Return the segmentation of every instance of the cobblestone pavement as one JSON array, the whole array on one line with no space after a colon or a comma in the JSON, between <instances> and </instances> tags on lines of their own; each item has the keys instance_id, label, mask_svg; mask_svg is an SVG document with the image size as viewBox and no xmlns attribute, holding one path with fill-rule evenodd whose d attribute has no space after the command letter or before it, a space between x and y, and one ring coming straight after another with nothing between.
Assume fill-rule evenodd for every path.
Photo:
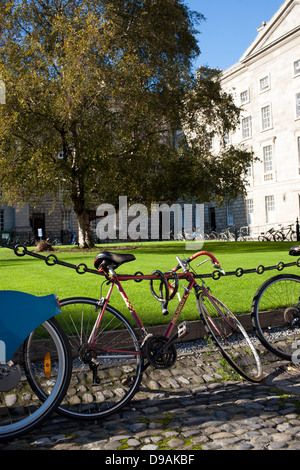
<instances>
[{"instance_id":1,"label":"cobblestone pavement","mask_svg":"<svg viewBox=\"0 0 300 470\"><path fill-rule=\"evenodd\" d=\"M290 370L285 362L273 362L264 367L265 379L259 384L253 384L243 380L225 380L220 373L217 359L211 356L204 357L200 354L185 353L179 356L175 365L169 370L147 370L140 390L131 403L120 412L100 422L71 420L56 414L47 420L42 426L25 436L0 446L0 450L98 450L111 451L117 455L120 450L147 450L154 454L164 450L170 453L187 454L201 450L257 450L264 449L275 450L280 449L293 450L300 449L300 370ZM121 454L130 455L129 451ZM112 455L108 452L102 455Z\"/></svg>"}]
</instances>

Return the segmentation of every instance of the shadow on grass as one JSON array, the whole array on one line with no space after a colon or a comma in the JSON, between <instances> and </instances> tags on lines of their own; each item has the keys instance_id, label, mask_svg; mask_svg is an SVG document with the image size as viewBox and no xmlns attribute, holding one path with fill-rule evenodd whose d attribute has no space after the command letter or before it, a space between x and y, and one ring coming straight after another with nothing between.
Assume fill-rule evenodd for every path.
<instances>
[{"instance_id":1,"label":"shadow on grass","mask_svg":"<svg viewBox=\"0 0 300 470\"><path fill-rule=\"evenodd\" d=\"M204 242L202 247L200 250L195 243L195 251L208 251L214 253L233 254L241 253L264 252L284 252L288 253L290 247L296 245L298 242L220 242L217 241L213 242ZM136 253L147 253L152 252L156 253L161 251L163 254L174 253L180 255L183 249L187 257L189 253L193 254L193 250L185 250L186 242L154 242L152 243L142 244L138 248ZM193 247L193 243L189 242L189 247ZM123 249L120 246L120 251Z\"/></svg>"}]
</instances>

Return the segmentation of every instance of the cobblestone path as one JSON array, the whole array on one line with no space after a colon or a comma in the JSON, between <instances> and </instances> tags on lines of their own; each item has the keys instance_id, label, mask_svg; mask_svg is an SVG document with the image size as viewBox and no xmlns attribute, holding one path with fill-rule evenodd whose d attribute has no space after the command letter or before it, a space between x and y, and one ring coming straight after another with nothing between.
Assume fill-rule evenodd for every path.
<instances>
[{"instance_id":1,"label":"cobblestone path","mask_svg":"<svg viewBox=\"0 0 300 470\"><path fill-rule=\"evenodd\" d=\"M259 384L253 384L241 379L233 380L224 379L217 358L212 355L203 357L199 354L186 353L179 356L175 365L171 369L163 370L148 369L143 379L141 389L129 405L118 413L99 422L89 421L75 421L55 414L41 426L29 434L8 443L0 444L0 450L99 450L116 452L122 450L145 450L156 453L163 450L184 453L202 450L241 450L282 449L291 450L300 449L300 371L289 370L288 365L282 362L273 362L265 367L265 379Z\"/></svg>"}]
</instances>

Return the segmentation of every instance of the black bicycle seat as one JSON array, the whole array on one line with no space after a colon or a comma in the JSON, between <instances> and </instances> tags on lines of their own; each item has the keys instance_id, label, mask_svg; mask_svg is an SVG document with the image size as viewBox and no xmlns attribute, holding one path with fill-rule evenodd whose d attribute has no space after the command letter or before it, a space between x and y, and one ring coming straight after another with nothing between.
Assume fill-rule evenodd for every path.
<instances>
[{"instance_id":1,"label":"black bicycle seat","mask_svg":"<svg viewBox=\"0 0 300 470\"><path fill-rule=\"evenodd\" d=\"M296 245L296 246L291 247L289 251L289 255L296 256L300 256L300 245Z\"/></svg>"},{"instance_id":2,"label":"black bicycle seat","mask_svg":"<svg viewBox=\"0 0 300 470\"><path fill-rule=\"evenodd\" d=\"M99 253L96 257L94 261L94 267L99 270L100 265L105 265L105 267L111 267L115 269L122 264L128 262L133 261L136 259L134 255L130 254L125 254L113 253L104 251Z\"/></svg>"}]
</instances>

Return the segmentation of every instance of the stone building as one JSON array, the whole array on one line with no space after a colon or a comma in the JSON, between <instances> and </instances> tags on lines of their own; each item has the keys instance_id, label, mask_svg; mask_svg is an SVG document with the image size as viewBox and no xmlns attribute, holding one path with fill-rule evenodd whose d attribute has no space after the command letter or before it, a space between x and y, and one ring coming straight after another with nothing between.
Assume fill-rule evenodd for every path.
<instances>
[{"instance_id":1,"label":"stone building","mask_svg":"<svg viewBox=\"0 0 300 470\"><path fill-rule=\"evenodd\" d=\"M259 161L255 162L249 170L248 177L249 184L246 200L240 199L219 210L212 203L206 206L206 227L219 230L230 225L242 226L246 225L250 227L251 233L255 236L271 227L284 226L295 223L300 216L300 0L286 0L268 23L264 22L257 30L257 36L238 62L221 73L222 88L233 95L236 103L242 110L240 126L233 135L228 136L228 143L243 144L254 152Z\"/></svg>"},{"instance_id":2,"label":"stone building","mask_svg":"<svg viewBox=\"0 0 300 470\"><path fill-rule=\"evenodd\" d=\"M31 244L30 241L38 240L42 237L44 239L49 238L52 242L54 240L65 243L69 243L76 238L78 230L77 218L72 208L66 207L61 201L54 206L52 198L45 198L42 202L36 205L31 204L27 204L21 207L15 208L0 205L0 235L2 242L13 235L21 243L27 243Z\"/></svg>"}]
</instances>

